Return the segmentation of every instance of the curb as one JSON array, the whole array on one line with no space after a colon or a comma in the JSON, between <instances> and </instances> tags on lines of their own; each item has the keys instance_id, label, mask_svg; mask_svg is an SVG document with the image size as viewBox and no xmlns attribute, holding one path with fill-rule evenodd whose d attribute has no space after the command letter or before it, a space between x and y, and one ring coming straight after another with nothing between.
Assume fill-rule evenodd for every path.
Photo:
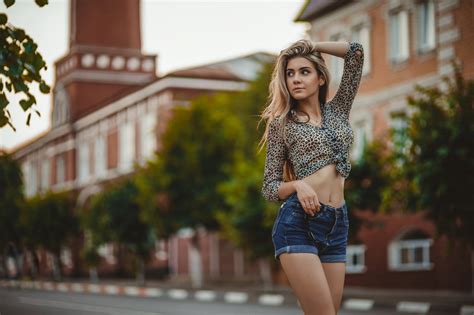
<instances>
[{"instance_id":1,"label":"curb","mask_svg":"<svg viewBox=\"0 0 474 315\"><path fill-rule=\"evenodd\" d=\"M72 292L75 293L98 294L120 296L125 296L147 298L167 298L177 300L194 300L202 302L222 302L234 304L240 304L249 303L270 306L279 306L284 305L301 307L295 296L290 294L286 295L272 293L250 294L246 292L238 291L228 291L224 292L212 290L206 290L202 289L191 290L176 288L163 288L143 287L124 285L98 284L67 282L31 281L7 280L0 280L0 287L18 289L53 291L64 293ZM353 311L373 311L375 308L380 309L390 309L400 313L425 314L436 309L442 310L446 313L464 315L474 315L474 305L448 306L438 307L427 302L402 301L387 303L376 302L374 299L356 298L347 297L342 300L341 309Z\"/></svg>"}]
</instances>

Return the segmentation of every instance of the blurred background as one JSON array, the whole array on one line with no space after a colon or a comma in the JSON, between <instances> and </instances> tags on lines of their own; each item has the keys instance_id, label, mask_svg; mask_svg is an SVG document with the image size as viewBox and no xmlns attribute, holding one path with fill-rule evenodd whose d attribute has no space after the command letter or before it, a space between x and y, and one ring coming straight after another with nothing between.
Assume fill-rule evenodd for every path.
<instances>
[{"instance_id":1,"label":"blurred background","mask_svg":"<svg viewBox=\"0 0 474 315\"><path fill-rule=\"evenodd\" d=\"M258 147L266 125L258 117L266 105L273 64L281 50L300 38L316 41L357 41L364 46L364 65L361 83L349 117L354 133L351 175L347 180L345 196L350 212L350 231L342 312L346 314L371 313L474 314L473 139L474 58L472 54L474 3L468 0L268 1L156 1L120 0L22 1L4 0L0 6L1 73L0 96L0 278L0 310L18 314L49 314L55 310L71 313L116 313L191 314L276 313L298 313L299 307L283 271L273 256L271 232L280 204L264 201L261 192L266 149ZM344 59L323 54L332 74L329 99L335 95L344 72ZM111 307L119 294L125 309ZM81 302L66 300L79 293ZM135 296L161 298L150 300L136 300ZM83 292L102 296L99 302ZM185 301L183 308L177 308L176 300Z\"/></svg>"}]
</instances>

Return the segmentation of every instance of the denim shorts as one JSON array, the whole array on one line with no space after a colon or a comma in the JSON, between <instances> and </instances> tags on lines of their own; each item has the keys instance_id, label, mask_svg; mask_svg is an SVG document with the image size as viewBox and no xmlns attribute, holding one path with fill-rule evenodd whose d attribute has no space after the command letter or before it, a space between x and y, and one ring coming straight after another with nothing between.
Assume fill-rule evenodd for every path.
<instances>
[{"instance_id":1,"label":"denim shorts","mask_svg":"<svg viewBox=\"0 0 474 315\"><path fill-rule=\"evenodd\" d=\"M272 229L272 238L275 251L274 255L276 260L280 260L279 255L283 253L313 253L319 256L321 262L346 262L346 253L349 225L348 212L346 203L337 208L321 203L320 211L317 211L314 216L306 214L295 192L286 199L280 208Z\"/></svg>"}]
</instances>

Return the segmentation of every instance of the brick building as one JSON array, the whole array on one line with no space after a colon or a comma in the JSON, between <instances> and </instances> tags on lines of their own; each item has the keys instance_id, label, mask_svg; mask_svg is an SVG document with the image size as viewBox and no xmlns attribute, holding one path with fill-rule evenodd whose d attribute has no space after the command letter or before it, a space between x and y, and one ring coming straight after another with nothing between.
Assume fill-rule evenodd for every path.
<instances>
[{"instance_id":1,"label":"brick building","mask_svg":"<svg viewBox=\"0 0 474 315\"><path fill-rule=\"evenodd\" d=\"M230 93L247 88L249 81L255 78L263 63L273 60L274 56L266 53L257 53L232 59L171 72L162 77L156 77L156 55L144 55L141 49L140 2L133 0L71 0L70 19L69 52L55 63L55 78L53 96L52 128L32 141L14 150L14 156L21 164L24 176L26 196L30 197L48 191L72 190L76 193L78 210L110 180L132 173L134 163L142 164L160 148L160 137L170 116L170 109L175 106L187 106L195 96L225 91ZM202 250L204 274L213 277L238 277L257 274L255 266L247 265L241 252L216 235L201 230L198 237ZM169 240L158 240L149 268L169 267L175 275L187 275L190 232L184 230ZM104 259L100 270L105 273L113 271L117 263L115 258L116 248L112 243L99 248ZM62 257L66 272L71 270L77 262L77 250L64 249ZM51 257L42 251L39 255L44 274L51 266Z\"/></svg>"},{"instance_id":2,"label":"brick building","mask_svg":"<svg viewBox=\"0 0 474 315\"><path fill-rule=\"evenodd\" d=\"M449 62L453 58L460 63L464 78L474 79L474 58L471 44L474 40L474 2L469 0L423 0L419 1L397 0L327 1L307 0L295 21L308 23L307 35L312 41L352 40L359 41L364 47L365 59L361 84L353 105L350 119L354 130L355 140L351 158L355 159L360 156L364 143L387 136L391 126L395 126L401 122L391 118L391 113L407 110L405 97L414 91L415 84L443 87L440 76L452 74L453 70ZM346 285L397 288L470 290L472 276L470 252L458 249L447 255L447 239L434 240L435 228L431 222L424 220L422 214L404 215L400 213L391 215L366 215L371 224L370 228L365 227L360 230L357 237L348 248ZM342 74L343 62L341 58L325 55L325 59L329 64L333 78L332 92L336 90Z\"/></svg>"}]
</instances>

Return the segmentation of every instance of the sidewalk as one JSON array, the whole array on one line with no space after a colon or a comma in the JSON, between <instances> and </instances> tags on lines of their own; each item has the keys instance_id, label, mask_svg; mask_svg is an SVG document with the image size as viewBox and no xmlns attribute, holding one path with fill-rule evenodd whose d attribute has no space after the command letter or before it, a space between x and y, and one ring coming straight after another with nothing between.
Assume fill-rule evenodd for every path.
<instances>
[{"instance_id":1,"label":"sidewalk","mask_svg":"<svg viewBox=\"0 0 474 315\"><path fill-rule=\"evenodd\" d=\"M98 283L92 283L85 279L72 279L61 282L39 281L12 281L0 280L0 287L23 289L31 289L64 292L133 296L153 298L165 298L181 300L190 299L206 302L213 301L231 303L255 303L272 306L284 305L297 306L298 302L290 287L277 285L270 289L265 289L261 286L234 282L218 283L213 284L209 282L199 289L193 288L189 282L177 280L158 281L154 280L147 281L145 287L137 286L133 279L100 279ZM343 295L342 308L347 310L370 311L376 309L392 309L402 313L433 314L458 314L463 315L474 314L474 294L450 291L435 291L372 289L357 287L345 287Z\"/></svg>"}]
</instances>

